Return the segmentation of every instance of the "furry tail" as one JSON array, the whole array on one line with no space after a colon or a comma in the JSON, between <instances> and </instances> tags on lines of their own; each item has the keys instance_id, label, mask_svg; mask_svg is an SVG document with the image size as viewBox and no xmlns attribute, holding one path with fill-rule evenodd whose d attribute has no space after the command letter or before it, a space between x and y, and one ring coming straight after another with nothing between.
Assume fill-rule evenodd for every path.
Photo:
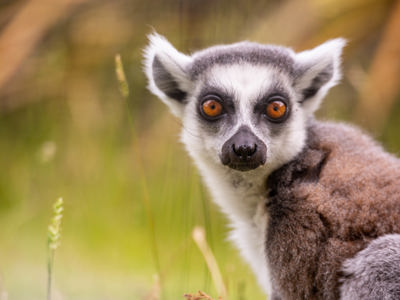
<instances>
[{"instance_id":1,"label":"furry tail","mask_svg":"<svg viewBox=\"0 0 400 300\"><path fill-rule=\"evenodd\" d=\"M367 300L380 299L391 300L400 299L400 234L391 234L383 236L372 241L365 249L361 251L354 257L345 261L342 269L344 274L341 287L341 300L360 299Z\"/></svg>"}]
</instances>

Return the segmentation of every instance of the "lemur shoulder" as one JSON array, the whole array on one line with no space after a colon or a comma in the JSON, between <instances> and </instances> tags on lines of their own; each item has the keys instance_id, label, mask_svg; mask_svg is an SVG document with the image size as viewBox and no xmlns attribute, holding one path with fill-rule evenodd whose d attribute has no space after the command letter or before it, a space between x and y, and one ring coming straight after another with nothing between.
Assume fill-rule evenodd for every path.
<instances>
[{"instance_id":1,"label":"lemur shoulder","mask_svg":"<svg viewBox=\"0 0 400 300\"><path fill-rule=\"evenodd\" d=\"M226 214L232 225L231 238L253 270L261 286L274 299L400 299L400 160L386 152L361 131L348 125L314 121L313 114L330 88L340 80L340 56L345 42L341 39L331 40L311 50L296 53L289 48L245 42L211 47L188 56L179 52L164 38L153 33L145 53L145 72L148 77L150 90L169 106L173 114L182 120L183 129L181 139L197 166L215 201Z\"/></svg>"},{"instance_id":2,"label":"lemur shoulder","mask_svg":"<svg viewBox=\"0 0 400 300\"><path fill-rule=\"evenodd\" d=\"M270 175L268 179L269 193L267 207L269 214L269 221L266 237L266 252L274 288L283 299L339 299L340 283L354 275L342 267L345 260L354 257L360 250L364 249L374 240L389 233L400 233L400 160L386 153L368 137L352 127L330 123L323 123L312 121L308 128L308 140L304 150L293 160ZM386 250L395 254L386 257L382 264L394 264L393 271L378 269L374 275L365 271L367 277L388 276L394 282L390 288L397 289L395 293L385 295L374 292L368 297L349 297L345 299L384 299L400 299L400 237L392 236L397 243L395 248ZM373 282L371 286L361 286L360 290L373 289ZM355 268L368 268L368 264L362 263ZM374 263L379 264L380 257Z\"/></svg>"}]
</instances>

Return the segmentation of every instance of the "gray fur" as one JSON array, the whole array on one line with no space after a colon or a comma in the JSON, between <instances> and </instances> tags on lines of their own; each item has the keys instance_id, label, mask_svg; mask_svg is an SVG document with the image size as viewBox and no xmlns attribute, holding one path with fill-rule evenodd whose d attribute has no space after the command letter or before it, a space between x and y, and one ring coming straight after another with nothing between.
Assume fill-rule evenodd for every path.
<instances>
[{"instance_id":1,"label":"gray fur","mask_svg":"<svg viewBox=\"0 0 400 300\"><path fill-rule=\"evenodd\" d=\"M194 80L210 68L216 65L229 65L247 63L258 65L273 65L277 70L284 71L294 77L296 73L294 66L293 52L287 48L276 46L264 45L248 42L241 42L230 45L216 46L208 48L193 55L194 60L192 64L189 68L189 73L193 81Z\"/></svg>"},{"instance_id":2,"label":"gray fur","mask_svg":"<svg viewBox=\"0 0 400 300\"><path fill-rule=\"evenodd\" d=\"M310 85L302 91L302 93L304 97L301 101L302 102L315 95L321 87L325 84L332 78L333 74L333 66L331 65L327 65L325 69L315 76Z\"/></svg>"},{"instance_id":3,"label":"gray fur","mask_svg":"<svg viewBox=\"0 0 400 300\"><path fill-rule=\"evenodd\" d=\"M400 299L400 235L396 234L391 234L379 238L371 242L365 249L361 251L353 258L347 260L343 266L343 277L341 289L341 300L351 300L355 299L372 300L378 299L393 300Z\"/></svg>"},{"instance_id":4,"label":"gray fur","mask_svg":"<svg viewBox=\"0 0 400 300\"><path fill-rule=\"evenodd\" d=\"M174 78L166 69L159 60L157 56L155 56L153 61L152 68L154 76L154 81L157 87L167 95L167 96L180 102L183 102L186 97L187 97L187 93L182 90Z\"/></svg>"},{"instance_id":5,"label":"gray fur","mask_svg":"<svg viewBox=\"0 0 400 300\"><path fill-rule=\"evenodd\" d=\"M210 47L193 55L194 61L188 68L188 72L192 80L195 80L202 74L210 68L216 65L230 65L246 63L257 65L269 65L275 67L277 71L282 71L287 73L294 81L299 78L306 72L309 66L297 65L293 57L293 53L290 49L278 46L268 45L261 45L256 43L246 42L234 43L236 44ZM302 91L304 97L301 102L315 95L322 86L332 78L334 66L329 63L324 70L315 76L310 85Z\"/></svg>"}]
</instances>

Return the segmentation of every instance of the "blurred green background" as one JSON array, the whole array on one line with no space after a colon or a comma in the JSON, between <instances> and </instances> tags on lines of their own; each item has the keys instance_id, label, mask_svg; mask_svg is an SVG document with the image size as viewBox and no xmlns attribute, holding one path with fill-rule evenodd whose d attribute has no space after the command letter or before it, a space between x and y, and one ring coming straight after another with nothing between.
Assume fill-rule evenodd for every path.
<instances>
[{"instance_id":1,"label":"blurred green background","mask_svg":"<svg viewBox=\"0 0 400 300\"><path fill-rule=\"evenodd\" d=\"M282 44L301 50L315 46L330 38L342 36L348 39L343 61L344 77L341 84L330 92L318 114L318 118L342 120L357 124L369 131L392 152L400 151L400 2L385 0L264 0L245 1L211 0L2 0L0 4L0 168L0 300L46 299L47 227L51 217L52 204L60 196L64 198L65 206L61 244L55 255L53 299L183 299L183 294L202 290L216 297L216 292L204 259L191 238L193 227L199 225L206 229L208 243L218 262L231 299L265 299L250 271L226 238L226 221L212 202L195 169L178 140L180 124L155 97L146 90L146 81L142 71L142 50L146 44L146 35L154 29L166 36L180 50L187 53L218 43L229 43L246 39L266 43ZM117 52L121 54L131 94L127 100L121 96L115 74L114 57Z\"/></svg>"}]
</instances>

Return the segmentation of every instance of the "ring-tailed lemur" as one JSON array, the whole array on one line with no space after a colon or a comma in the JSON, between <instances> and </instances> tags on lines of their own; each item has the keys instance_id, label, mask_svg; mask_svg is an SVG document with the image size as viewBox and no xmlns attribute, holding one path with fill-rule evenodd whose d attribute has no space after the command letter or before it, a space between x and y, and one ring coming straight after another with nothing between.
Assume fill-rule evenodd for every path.
<instances>
[{"instance_id":1,"label":"ring-tailed lemur","mask_svg":"<svg viewBox=\"0 0 400 300\"><path fill-rule=\"evenodd\" d=\"M389 154L358 129L346 125L315 121L312 117L328 90L340 80L340 57L345 41L341 39L331 40L311 50L297 53L288 48L247 42L211 47L188 56L179 52L163 37L154 33L149 36L150 43L145 52L145 71L148 77L150 90L169 106L173 114L181 119L184 129L181 138L200 171L215 201L227 215L233 227L231 237L245 259L251 266L265 292L275 299L400 299L400 195L400 160Z\"/></svg>"}]
</instances>

